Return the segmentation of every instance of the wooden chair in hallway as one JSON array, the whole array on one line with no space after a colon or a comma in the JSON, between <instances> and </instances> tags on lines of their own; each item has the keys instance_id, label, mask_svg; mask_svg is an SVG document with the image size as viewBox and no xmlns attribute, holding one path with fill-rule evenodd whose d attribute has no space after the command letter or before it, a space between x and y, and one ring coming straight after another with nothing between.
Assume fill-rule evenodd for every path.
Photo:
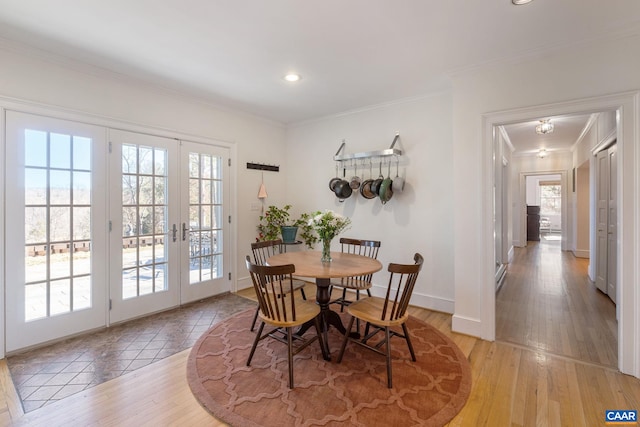
<instances>
[{"instance_id":1,"label":"wooden chair in hallway","mask_svg":"<svg viewBox=\"0 0 640 427\"><path fill-rule=\"evenodd\" d=\"M331 282L332 287L342 288L342 295L334 300L330 301L330 304L340 304L342 313L345 306L348 306L352 301L347 299L347 290L355 290L356 296L356 300L360 300L360 291L366 291L369 297L371 294L370 289L372 285L372 274L367 275L342 278ZM377 260L378 253L381 243L380 241L345 238L340 238L341 250L344 253L350 253L369 257Z\"/></svg>"},{"instance_id":2,"label":"wooden chair in hallway","mask_svg":"<svg viewBox=\"0 0 640 427\"><path fill-rule=\"evenodd\" d=\"M350 340L375 352L386 356L387 372L387 382L388 388L392 388L391 344L390 340L393 335L405 339L413 361L416 359L406 322L409 316L407 310L415 284L423 263L423 258L418 252L414 256L414 264L399 264L389 263L388 270L390 276L385 298L371 297L356 301L349 305L347 310L351 317L342 344L337 361L341 363L348 341ZM367 322L363 338L349 338L355 318ZM374 345L367 342L379 332L385 332L382 340ZM401 326L403 333L390 329ZM384 345L385 351L380 350ZM373 331L369 332L372 327Z\"/></svg>"},{"instance_id":3,"label":"wooden chair in hallway","mask_svg":"<svg viewBox=\"0 0 640 427\"><path fill-rule=\"evenodd\" d=\"M252 243L251 247L255 264L260 265L265 265L268 258L274 255L286 252L286 247L280 238L275 240L265 241ZM304 291L305 281L294 279L294 290L300 290L301 295L304 300L307 299ZM253 318L250 331L253 331L258 317L259 308L258 306Z\"/></svg>"},{"instance_id":4,"label":"wooden chair in hallway","mask_svg":"<svg viewBox=\"0 0 640 427\"><path fill-rule=\"evenodd\" d=\"M297 301L293 295L294 287L294 280L292 275L295 271L295 266L291 264L280 266L263 266L251 263L250 256L246 256L246 266L249 271L258 300L261 323L252 346L247 362L249 367L258 343L265 338L270 337L287 344L288 350L289 388L293 388L294 381L293 368L293 356L301 351L317 339L323 352L323 344L319 318L320 308L314 301ZM296 336L296 349L293 344L293 328L297 327L310 320L314 321L316 336L305 338ZM274 329L263 334L265 324L270 324Z\"/></svg>"}]
</instances>

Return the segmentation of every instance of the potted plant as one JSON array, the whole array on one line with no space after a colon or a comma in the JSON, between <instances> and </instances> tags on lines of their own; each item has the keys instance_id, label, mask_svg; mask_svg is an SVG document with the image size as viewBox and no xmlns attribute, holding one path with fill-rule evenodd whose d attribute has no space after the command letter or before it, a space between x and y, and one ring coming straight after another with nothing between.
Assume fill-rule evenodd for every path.
<instances>
[{"instance_id":1,"label":"potted plant","mask_svg":"<svg viewBox=\"0 0 640 427\"><path fill-rule=\"evenodd\" d=\"M257 241L263 241L274 240L280 238L286 243L292 243L296 241L296 236L300 230L299 239L310 248L318 241L309 222L310 216L308 213L303 213L296 219L292 219L290 213L291 205L286 205L281 207L270 205L264 213L259 218L260 222L257 227L258 233Z\"/></svg>"}]
</instances>

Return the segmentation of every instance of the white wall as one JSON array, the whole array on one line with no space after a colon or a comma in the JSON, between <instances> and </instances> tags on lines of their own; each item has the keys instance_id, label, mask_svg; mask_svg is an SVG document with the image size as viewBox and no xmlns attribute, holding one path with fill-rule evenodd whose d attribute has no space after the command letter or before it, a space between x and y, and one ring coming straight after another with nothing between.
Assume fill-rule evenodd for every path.
<instances>
[{"instance_id":1,"label":"white wall","mask_svg":"<svg viewBox=\"0 0 640 427\"><path fill-rule=\"evenodd\" d=\"M292 126L287 132L287 162L289 169L287 176L288 200L300 211L332 209L352 218L353 225L343 236L378 240L382 242L379 257L385 268L374 276L374 284L387 285L386 265L390 262L411 263L414 252L420 252L426 259L414 293L413 304L453 313L453 218L452 189L451 98L448 92L425 98L405 101ZM399 172L407 181L403 194L397 194L384 206L378 199L366 200L358 194L340 204L328 187L328 181L336 174L333 158L341 143L342 139L346 140L346 154L388 149L396 132L400 132L400 142L395 145L404 151ZM396 174L395 165L391 169L392 178ZM374 179L378 174L377 166L373 171ZM364 175L369 176L368 167Z\"/></svg>"},{"instance_id":2,"label":"white wall","mask_svg":"<svg viewBox=\"0 0 640 427\"><path fill-rule=\"evenodd\" d=\"M233 190L238 209L231 212L237 230L237 240L238 244L234 277L247 275L243 257L250 252L249 243L254 241L259 212L251 211L251 204L258 201L257 194L260 183L260 172L246 169L246 162L258 162L281 165L281 173L265 172L264 176L269 193L269 202L278 202L284 200L287 166L283 153L285 145L285 128L280 124L241 113L221 109L192 98L188 98L135 81L129 80L77 64L53 62L35 54L0 42L0 62L2 69L0 76L0 106L9 99L53 106L52 115L67 111L80 112L90 121L106 119L123 127L143 128L167 134L175 132L200 138L226 141L233 149L232 159L238 175L233 178ZM26 102L24 108L30 108Z\"/></svg>"}]
</instances>

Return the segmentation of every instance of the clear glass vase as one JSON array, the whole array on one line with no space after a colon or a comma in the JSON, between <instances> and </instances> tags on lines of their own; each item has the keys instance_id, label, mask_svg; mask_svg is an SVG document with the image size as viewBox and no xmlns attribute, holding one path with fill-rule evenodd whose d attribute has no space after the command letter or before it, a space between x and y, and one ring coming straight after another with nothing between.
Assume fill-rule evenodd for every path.
<instances>
[{"instance_id":1,"label":"clear glass vase","mask_svg":"<svg viewBox=\"0 0 640 427\"><path fill-rule=\"evenodd\" d=\"M330 249L331 245L331 239L323 239L322 242L322 253L321 262L331 262L332 258L331 257Z\"/></svg>"}]
</instances>

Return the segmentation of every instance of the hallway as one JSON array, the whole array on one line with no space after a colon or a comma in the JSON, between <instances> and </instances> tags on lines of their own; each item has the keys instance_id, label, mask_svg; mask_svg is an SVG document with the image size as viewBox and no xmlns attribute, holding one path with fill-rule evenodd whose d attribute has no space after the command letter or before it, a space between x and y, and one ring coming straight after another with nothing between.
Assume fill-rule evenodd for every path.
<instances>
[{"instance_id":1,"label":"hallway","mask_svg":"<svg viewBox=\"0 0 640 427\"><path fill-rule=\"evenodd\" d=\"M505 281L496 295L496 340L519 345L552 354L617 369L618 360L616 311L615 304L589 281L587 275L588 259L576 258L572 253L560 251L560 240L542 240L538 242L528 242L528 247L516 248L513 261L509 264Z\"/></svg>"}]
</instances>

